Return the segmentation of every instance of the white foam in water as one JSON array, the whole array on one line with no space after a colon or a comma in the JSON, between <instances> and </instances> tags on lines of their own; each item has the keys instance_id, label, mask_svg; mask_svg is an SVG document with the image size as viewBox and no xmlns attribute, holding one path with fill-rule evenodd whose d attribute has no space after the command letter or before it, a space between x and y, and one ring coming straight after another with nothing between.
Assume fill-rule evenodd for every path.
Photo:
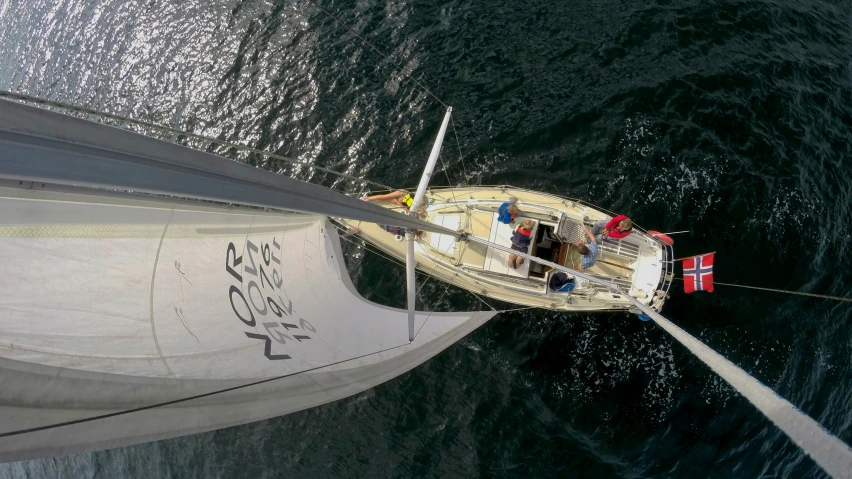
<instances>
[{"instance_id":1,"label":"white foam in water","mask_svg":"<svg viewBox=\"0 0 852 479\"><path fill-rule=\"evenodd\" d=\"M671 343L660 344L653 335L644 332L621 335L611 328L601 328L600 318L588 316L574 321L583 324L584 329L578 333L572 332L568 348L572 353L565 358L566 376L550 383L551 391L554 397L560 399L569 397L586 402L597 402L602 394L607 394L617 385L642 376L642 385L634 399L643 407L643 419L653 422L660 423L666 420L668 414L676 402L681 373L676 369L678 365L675 361Z\"/></svg>"},{"instance_id":2,"label":"white foam in water","mask_svg":"<svg viewBox=\"0 0 852 479\"><path fill-rule=\"evenodd\" d=\"M842 441L772 390L716 352L657 313L646 308L635 302L634 304L645 312L660 326L686 347L747 399L780 429L824 470L834 478L852 478L852 449Z\"/></svg>"},{"instance_id":3,"label":"white foam in water","mask_svg":"<svg viewBox=\"0 0 852 479\"><path fill-rule=\"evenodd\" d=\"M494 150L488 153L483 153L464 157L464 169L466 173L464 180L467 184L476 185L481 184L484 178L488 175L495 175L509 171L509 167L515 165L513 157L503 152ZM451 163L460 162L453 156L449 156L445 161L448 168L452 168ZM455 182L462 178L457 172L450 175L450 181ZM458 149L453 149L451 155L458 155Z\"/></svg>"},{"instance_id":4,"label":"white foam in water","mask_svg":"<svg viewBox=\"0 0 852 479\"><path fill-rule=\"evenodd\" d=\"M686 162L682 159L671 156L660 156L654 164L653 170L645 168L634 199L644 199L646 204L660 203L669 204L674 202L695 201L694 210L689 213L694 218L701 218L711 206L720 202L722 198L716 193L719 188L719 182L728 168L729 158L708 156L699 161ZM639 164L645 164L647 160L637 160L637 157L659 156L654 147L661 139L654 122L644 118L634 119L627 118L625 122L623 135L617 141L617 145L621 151L615 169L622 171L635 170ZM612 182L613 191L620 191L618 179Z\"/></svg>"},{"instance_id":5,"label":"white foam in water","mask_svg":"<svg viewBox=\"0 0 852 479\"><path fill-rule=\"evenodd\" d=\"M732 179L728 172L733 164L735 172L738 168L736 161L726 156L709 156L699 159L681 155L671 156L662 154L654 148L662 139L654 122L644 118L627 118L616 142L620 152L613 169L620 171L637 171L632 175L627 175L639 180L632 198L646 204L677 204L688 205L688 217L693 221L700 219L713 207L719 205L725 195L725 182ZM753 241L756 233L765 233L767 226L773 225L778 235L784 235L785 244L790 238L789 231L808 226L806 219L818 220L820 210L814 194L804 191L798 187L772 183L769 187L773 194L751 198L751 212L742 222L742 227L731 229L729 240L740 240ZM609 182L610 195L617 195L626 176L622 175ZM638 166L646 164L648 155L657 155L652 169L647 169L643 172L637 170Z\"/></svg>"}]
</instances>

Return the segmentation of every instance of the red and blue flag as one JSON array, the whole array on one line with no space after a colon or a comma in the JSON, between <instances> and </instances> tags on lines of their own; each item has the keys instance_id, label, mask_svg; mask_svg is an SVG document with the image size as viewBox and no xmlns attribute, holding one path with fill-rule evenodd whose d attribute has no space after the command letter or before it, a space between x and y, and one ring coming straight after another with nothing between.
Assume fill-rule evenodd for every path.
<instances>
[{"instance_id":1,"label":"red and blue flag","mask_svg":"<svg viewBox=\"0 0 852 479\"><path fill-rule=\"evenodd\" d=\"M713 292L713 272L714 252L706 254L683 259L683 273L684 289L685 293L691 293L695 291L704 291Z\"/></svg>"}]
</instances>

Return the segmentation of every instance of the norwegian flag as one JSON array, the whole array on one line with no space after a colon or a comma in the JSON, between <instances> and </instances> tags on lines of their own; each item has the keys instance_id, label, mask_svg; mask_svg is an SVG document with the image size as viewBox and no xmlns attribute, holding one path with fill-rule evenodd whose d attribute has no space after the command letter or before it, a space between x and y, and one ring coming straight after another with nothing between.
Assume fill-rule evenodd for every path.
<instances>
[{"instance_id":1,"label":"norwegian flag","mask_svg":"<svg viewBox=\"0 0 852 479\"><path fill-rule=\"evenodd\" d=\"M685 293L691 293L695 291L704 291L713 292L713 272L714 252L702 255L683 259L683 273L684 289Z\"/></svg>"}]
</instances>

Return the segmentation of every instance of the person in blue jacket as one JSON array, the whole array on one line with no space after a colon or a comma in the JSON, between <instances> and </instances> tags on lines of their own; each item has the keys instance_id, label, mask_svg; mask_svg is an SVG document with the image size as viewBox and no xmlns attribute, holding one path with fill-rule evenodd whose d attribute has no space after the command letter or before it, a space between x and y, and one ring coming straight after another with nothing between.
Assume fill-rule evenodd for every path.
<instances>
[{"instance_id":1,"label":"person in blue jacket","mask_svg":"<svg viewBox=\"0 0 852 479\"><path fill-rule=\"evenodd\" d=\"M576 285L575 281L573 277L569 277L566 273L562 272L558 272L553 274L552 275L548 284L551 291L558 292L569 292L573 290Z\"/></svg>"},{"instance_id":2,"label":"person in blue jacket","mask_svg":"<svg viewBox=\"0 0 852 479\"><path fill-rule=\"evenodd\" d=\"M498 209L498 221L505 224L510 224L514 222L514 218L520 211L516 204L517 198L511 197L510 201L504 202Z\"/></svg>"}]
</instances>

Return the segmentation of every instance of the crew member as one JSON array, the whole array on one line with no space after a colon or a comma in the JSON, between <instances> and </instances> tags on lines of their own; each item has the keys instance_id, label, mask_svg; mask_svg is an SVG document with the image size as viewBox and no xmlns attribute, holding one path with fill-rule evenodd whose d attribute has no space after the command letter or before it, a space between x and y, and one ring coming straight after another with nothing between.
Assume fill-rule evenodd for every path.
<instances>
[{"instance_id":1,"label":"crew member","mask_svg":"<svg viewBox=\"0 0 852 479\"><path fill-rule=\"evenodd\" d=\"M550 289L555 292L569 292L573 290L576 285L574 277L569 277L565 272L557 272L552 274L548 284Z\"/></svg>"},{"instance_id":2,"label":"crew member","mask_svg":"<svg viewBox=\"0 0 852 479\"><path fill-rule=\"evenodd\" d=\"M502 203L498 209L498 220L500 223L509 224L514 223L515 216L519 213L519 209L516 204L517 198L511 196L509 201Z\"/></svg>"},{"instance_id":3,"label":"crew member","mask_svg":"<svg viewBox=\"0 0 852 479\"><path fill-rule=\"evenodd\" d=\"M532 231L535 226L535 222L532 220L525 220L514 232L511 239L512 244L511 247L514 250L527 253L532 240L531 235ZM523 257L513 254L509 254L509 262L513 269L517 269L524 261Z\"/></svg>"},{"instance_id":4,"label":"crew member","mask_svg":"<svg viewBox=\"0 0 852 479\"><path fill-rule=\"evenodd\" d=\"M368 196L364 196L360 199L367 202L380 201L387 201L393 203L406 209L406 210L410 210L415 197L405 190L397 190L391 193ZM419 214L421 217L426 216L426 211L424 205L421 205L419 209Z\"/></svg>"},{"instance_id":5,"label":"crew member","mask_svg":"<svg viewBox=\"0 0 852 479\"><path fill-rule=\"evenodd\" d=\"M591 234L596 238L598 242L602 242L605 237L616 239L621 239L627 237L632 231L632 221L624 215L619 215L609 220L600 220L594 224Z\"/></svg>"},{"instance_id":6,"label":"crew member","mask_svg":"<svg viewBox=\"0 0 852 479\"><path fill-rule=\"evenodd\" d=\"M377 225L386 231L399 237L404 237L408 231L406 228L402 227L386 225L381 225ZM422 233L420 230L413 231L415 241L417 240Z\"/></svg>"},{"instance_id":7,"label":"crew member","mask_svg":"<svg viewBox=\"0 0 852 479\"><path fill-rule=\"evenodd\" d=\"M598 254L598 244L596 238L584 224L583 228L587 238L579 241L576 243L576 247L581 257L581 264L578 270L582 272L592 267L596 262Z\"/></svg>"}]
</instances>

